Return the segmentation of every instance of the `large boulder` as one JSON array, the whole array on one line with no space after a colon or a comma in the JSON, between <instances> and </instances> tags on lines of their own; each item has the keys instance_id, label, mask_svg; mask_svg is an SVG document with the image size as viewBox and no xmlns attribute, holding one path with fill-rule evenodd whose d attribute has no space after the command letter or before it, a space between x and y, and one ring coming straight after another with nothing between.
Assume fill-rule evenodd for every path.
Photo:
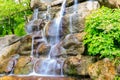
<instances>
[{"instance_id":1,"label":"large boulder","mask_svg":"<svg viewBox=\"0 0 120 80\"><path fill-rule=\"evenodd\" d=\"M30 57L24 56L22 56L19 58L14 70L14 74L20 74L18 75L23 74L28 74L32 72L33 68L33 62L32 62Z\"/></svg>"},{"instance_id":2,"label":"large boulder","mask_svg":"<svg viewBox=\"0 0 120 80\"><path fill-rule=\"evenodd\" d=\"M17 54L15 55L9 56L8 58L1 61L0 64L0 74L6 74L13 73L14 68L17 63L18 58L19 60L19 55Z\"/></svg>"},{"instance_id":3,"label":"large boulder","mask_svg":"<svg viewBox=\"0 0 120 80\"><path fill-rule=\"evenodd\" d=\"M23 55L30 55L31 51L32 41L32 36L30 35L26 35L26 36L22 38L21 43L18 50L17 51L18 54Z\"/></svg>"},{"instance_id":4,"label":"large boulder","mask_svg":"<svg viewBox=\"0 0 120 80\"><path fill-rule=\"evenodd\" d=\"M77 55L79 56L75 56L69 57L65 60L63 68L65 74L70 75L78 75L87 76L88 74L88 70L87 70L89 65L93 63L94 59L93 57L89 56L85 56Z\"/></svg>"},{"instance_id":5,"label":"large boulder","mask_svg":"<svg viewBox=\"0 0 120 80\"><path fill-rule=\"evenodd\" d=\"M43 43L39 44L39 45L37 49L37 53L41 55L45 55L49 53L50 49L50 45Z\"/></svg>"},{"instance_id":6,"label":"large boulder","mask_svg":"<svg viewBox=\"0 0 120 80\"><path fill-rule=\"evenodd\" d=\"M75 36L75 34L68 34L65 38L63 42L63 47L66 51L66 54L71 55L79 55L84 53L84 47L83 43L78 40L78 37Z\"/></svg>"},{"instance_id":7,"label":"large boulder","mask_svg":"<svg viewBox=\"0 0 120 80\"><path fill-rule=\"evenodd\" d=\"M0 40L0 61L2 61L2 60L7 58L11 56L12 55L17 54L17 51L21 43L20 42L20 41L15 41L18 39L19 40L19 37L18 37L14 35L8 35L4 37L1 37Z\"/></svg>"},{"instance_id":8,"label":"large boulder","mask_svg":"<svg viewBox=\"0 0 120 80\"><path fill-rule=\"evenodd\" d=\"M104 59L99 61L95 63L90 65L88 69L88 72L90 76L93 80L114 80L116 74L117 74L115 69L115 65L108 59L106 58Z\"/></svg>"}]
</instances>

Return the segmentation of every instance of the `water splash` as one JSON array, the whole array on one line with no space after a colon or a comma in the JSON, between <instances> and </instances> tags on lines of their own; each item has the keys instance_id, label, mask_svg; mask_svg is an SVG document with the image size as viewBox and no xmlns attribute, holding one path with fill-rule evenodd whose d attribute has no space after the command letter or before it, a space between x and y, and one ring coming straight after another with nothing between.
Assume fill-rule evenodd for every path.
<instances>
[{"instance_id":1,"label":"water splash","mask_svg":"<svg viewBox=\"0 0 120 80\"><path fill-rule=\"evenodd\" d=\"M57 75L61 73L57 72L57 68L59 71L60 67L60 63L59 65L56 59L52 59L48 58L42 62L42 67L41 65L40 73L46 75L46 74L49 75Z\"/></svg>"}]
</instances>

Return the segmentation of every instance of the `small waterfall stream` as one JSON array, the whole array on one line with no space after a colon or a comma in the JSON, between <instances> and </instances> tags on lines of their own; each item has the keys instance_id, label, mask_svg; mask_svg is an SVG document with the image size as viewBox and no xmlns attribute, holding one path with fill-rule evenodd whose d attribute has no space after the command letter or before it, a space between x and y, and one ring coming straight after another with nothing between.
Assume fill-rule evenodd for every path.
<instances>
[{"instance_id":1,"label":"small waterfall stream","mask_svg":"<svg viewBox=\"0 0 120 80\"><path fill-rule=\"evenodd\" d=\"M74 15L76 15L78 8L77 9L78 5L78 0L74 0L74 5L73 9L74 7L73 12L74 13L70 14L69 21L69 30L72 35L74 31L73 28L73 24L72 26L73 22L72 24L73 20L72 19Z\"/></svg>"},{"instance_id":2,"label":"small waterfall stream","mask_svg":"<svg viewBox=\"0 0 120 80\"><path fill-rule=\"evenodd\" d=\"M36 50L36 54L34 52L34 48L35 36L41 34L42 36L43 37L38 40L40 41L44 41L47 45L48 43L48 41L46 37L45 36L45 28L42 29L44 30L39 31L39 27L38 25L38 30L33 34L32 39L31 55L29 56L32 58L34 66L33 64L33 71L30 75L53 75L51 76L58 75L63 75L63 69L62 71L63 61L58 61L57 57L54 56L57 55L59 53L58 46L58 45L60 41L60 30L62 26L61 27L62 22L62 18L64 15L66 3L66 0L64 0L62 4L61 9L59 15L55 21L54 19L54 26L51 27L53 28L50 28L49 32L51 32L55 35L53 36L51 36L50 39L49 43L51 47L51 48L48 54L48 57L41 62L41 65L39 69L40 73L38 74L35 72L34 68L37 61L37 56L35 56L38 54L38 50L40 46L38 46L38 48ZM51 6L49 4L47 7L46 16L47 14L46 18L47 20L51 20L51 16L49 12L50 12L50 10ZM38 18L38 9L34 9L33 20L37 20Z\"/></svg>"},{"instance_id":3,"label":"small waterfall stream","mask_svg":"<svg viewBox=\"0 0 120 80\"><path fill-rule=\"evenodd\" d=\"M51 30L50 28L50 33L51 31L54 35L55 33L54 37L50 37L50 43L49 43L51 47L50 51L47 58L42 62L42 65L40 69L40 72L43 76L43 74L46 75L59 75L63 74L62 69L62 67L60 63L58 63L57 59L54 55L59 53L56 51L57 44L59 43L60 39L59 35L60 37L60 29L62 21L62 18L64 14L65 8L66 0L64 0L62 5L61 10L57 19L56 21L55 19L54 26L52 26ZM56 70L58 69L59 71L59 68L61 72L59 73L58 74ZM55 57L52 57L53 56Z\"/></svg>"}]
</instances>

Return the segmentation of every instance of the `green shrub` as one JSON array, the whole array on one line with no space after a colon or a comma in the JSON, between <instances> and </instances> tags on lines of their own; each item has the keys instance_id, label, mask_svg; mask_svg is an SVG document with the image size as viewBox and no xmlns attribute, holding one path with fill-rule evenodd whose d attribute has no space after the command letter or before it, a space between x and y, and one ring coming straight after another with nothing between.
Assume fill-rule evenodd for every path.
<instances>
[{"instance_id":1,"label":"green shrub","mask_svg":"<svg viewBox=\"0 0 120 80\"><path fill-rule=\"evenodd\" d=\"M116 76L114 80L120 80L120 76Z\"/></svg>"},{"instance_id":2,"label":"green shrub","mask_svg":"<svg viewBox=\"0 0 120 80\"><path fill-rule=\"evenodd\" d=\"M87 47L88 51L88 54L93 55L100 55L102 57L111 57L120 56L120 9L111 9L104 7L101 8L96 11L93 11L92 14L91 14L86 18L85 27L86 36L84 38L84 43Z\"/></svg>"}]
</instances>

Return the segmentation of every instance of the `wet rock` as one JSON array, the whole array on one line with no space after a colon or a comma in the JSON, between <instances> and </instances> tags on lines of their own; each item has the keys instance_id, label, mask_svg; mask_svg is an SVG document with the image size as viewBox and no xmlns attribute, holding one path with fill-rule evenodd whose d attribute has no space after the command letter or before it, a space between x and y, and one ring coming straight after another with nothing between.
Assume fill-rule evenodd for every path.
<instances>
[{"instance_id":1,"label":"wet rock","mask_svg":"<svg viewBox=\"0 0 120 80\"><path fill-rule=\"evenodd\" d=\"M111 8L119 8L120 6L120 1L118 0L98 0L100 3L102 7L103 5Z\"/></svg>"},{"instance_id":2,"label":"wet rock","mask_svg":"<svg viewBox=\"0 0 120 80\"><path fill-rule=\"evenodd\" d=\"M31 0L30 5L32 9L37 8L39 8L41 10L45 10L47 8L45 4L44 6L44 4L39 1L41 0Z\"/></svg>"},{"instance_id":3,"label":"wet rock","mask_svg":"<svg viewBox=\"0 0 120 80\"><path fill-rule=\"evenodd\" d=\"M62 21L60 25L59 25L57 21L58 21L59 18L57 16L55 19L48 22L45 27L46 36L51 37L53 37L53 39L56 35L57 31L56 27L60 26L60 32L59 30L60 34L59 32L60 36L59 34L60 38L62 36L64 36L69 32L67 26L65 26L66 24L66 22L63 17L62 20L60 21Z\"/></svg>"},{"instance_id":4,"label":"wet rock","mask_svg":"<svg viewBox=\"0 0 120 80\"><path fill-rule=\"evenodd\" d=\"M60 61L56 59L51 59L47 58L45 59L40 59L36 61L35 68L35 72L39 74L43 74L44 75L45 73L45 76L47 72L47 75L61 75L61 70L62 62L58 62Z\"/></svg>"},{"instance_id":5,"label":"wet rock","mask_svg":"<svg viewBox=\"0 0 120 80\"><path fill-rule=\"evenodd\" d=\"M75 56L69 57L65 60L63 68L64 69L64 73L68 75L81 75L85 76L88 75L88 70L87 70L89 65L94 62L93 61L94 58L89 56L85 56L77 55L79 56Z\"/></svg>"},{"instance_id":6,"label":"wet rock","mask_svg":"<svg viewBox=\"0 0 120 80\"><path fill-rule=\"evenodd\" d=\"M84 47L82 42L80 42L76 36L73 35L75 34L68 34L65 38L63 42L63 46L66 50L66 53L70 55L74 55L83 54L84 52Z\"/></svg>"},{"instance_id":7,"label":"wet rock","mask_svg":"<svg viewBox=\"0 0 120 80\"><path fill-rule=\"evenodd\" d=\"M92 64L89 66L88 71L91 78L97 80L114 80L116 73L115 67L111 61L109 59L105 58L105 59Z\"/></svg>"},{"instance_id":8,"label":"wet rock","mask_svg":"<svg viewBox=\"0 0 120 80\"><path fill-rule=\"evenodd\" d=\"M78 33L72 34L75 36L79 42L82 42L84 37L86 33L84 32L80 32L82 33Z\"/></svg>"},{"instance_id":9,"label":"wet rock","mask_svg":"<svg viewBox=\"0 0 120 80\"><path fill-rule=\"evenodd\" d=\"M38 20L33 20L28 22L26 25L26 29L27 33L32 33L40 30L44 27L45 23L44 20L40 19L36 19Z\"/></svg>"},{"instance_id":10,"label":"wet rock","mask_svg":"<svg viewBox=\"0 0 120 80\"><path fill-rule=\"evenodd\" d=\"M50 49L50 45L43 43L42 43L38 46L37 51L37 53L41 55L48 53Z\"/></svg>"},{"instance_id":11,"label":"wet rock","mask_svg":"<svg viewBox=\"0 0 120 80\"><path fill-rule=\"evenodd\" d=\"M21 45L20 45L18 50L17 51L18 54L23 55L30 55L31 51L32 41L32 36L30 35L28 35L24 37L21 42Z\"/></svg>"},{"instance_id":12,"label":"wet rock","mask_svg":"<svg viewBox=\"0 0 120 80\"><path fill-rule=\"evenodd\" d=\"M12 74L15 66L16 66L17 62L18 58L19 60L19 55L16 55L12 56L12 57L9 61L6 69L5 72L7 73L11 72Z\"/></svg>"},{"instance_id":13,"label":"wet rock","mask_svg":"<svg viewBox=\"0 0 120 80\"><path fill-rule=\"evenodd\" d=\"M0 62L0 74L4 74L4 73L8 74L13 72L14 68L17 63L17 61L19 57L19 55L15 54L17 55L12 55L12 56L8 58L3 60L3 61Z\"/></svg>"},{"instance_id":14,"label":"wet rock","mask_svg":"<svg viewBox=\"0 0 120 80\"><path fill-rule=\"evenodd\" d=\"M12 43L17 39L18 39L20 38L14 35L7 35L9 36L1 37L0 40L0 61L1 61L11 56L12 55L16 54L19 47L21 43L19 42L21 41L19 41L15 43Z\"/></svg>"},{"instance_id":15,"label":"wet rock","mask_svg":"<svg viewBox=\"0 0 120 80\"><path fill-rule=\"evenodd\" d=\"M32 72L33 67L33 63L31 62L31 58L26 56L22 56L19 58L14 70L14 74L30 74L28 73Z\"/></svg>"},{"instance_id":16,"label":"wet rock","mask_svg":"<svg viewBox=\"0 0 120 80\"><path fill-rule=\"evenodd\" d=\"M65 13L66 11L66 15L64 17L67 24L64 26L67 26L69 29L70 31L70 25L72 23L72 33L78 33L83 31L85 26L85 17L91 13L91 10L94 10L99 8L99 4L98 1L94 1L90 3L88 2L90 1L87 1L83 2L79 4L78 5L76 12L74 9L74 6L67 7ZM70 24L70 18L71 18L71 22L72 21Z\"/></svg>"}]
</instances>

